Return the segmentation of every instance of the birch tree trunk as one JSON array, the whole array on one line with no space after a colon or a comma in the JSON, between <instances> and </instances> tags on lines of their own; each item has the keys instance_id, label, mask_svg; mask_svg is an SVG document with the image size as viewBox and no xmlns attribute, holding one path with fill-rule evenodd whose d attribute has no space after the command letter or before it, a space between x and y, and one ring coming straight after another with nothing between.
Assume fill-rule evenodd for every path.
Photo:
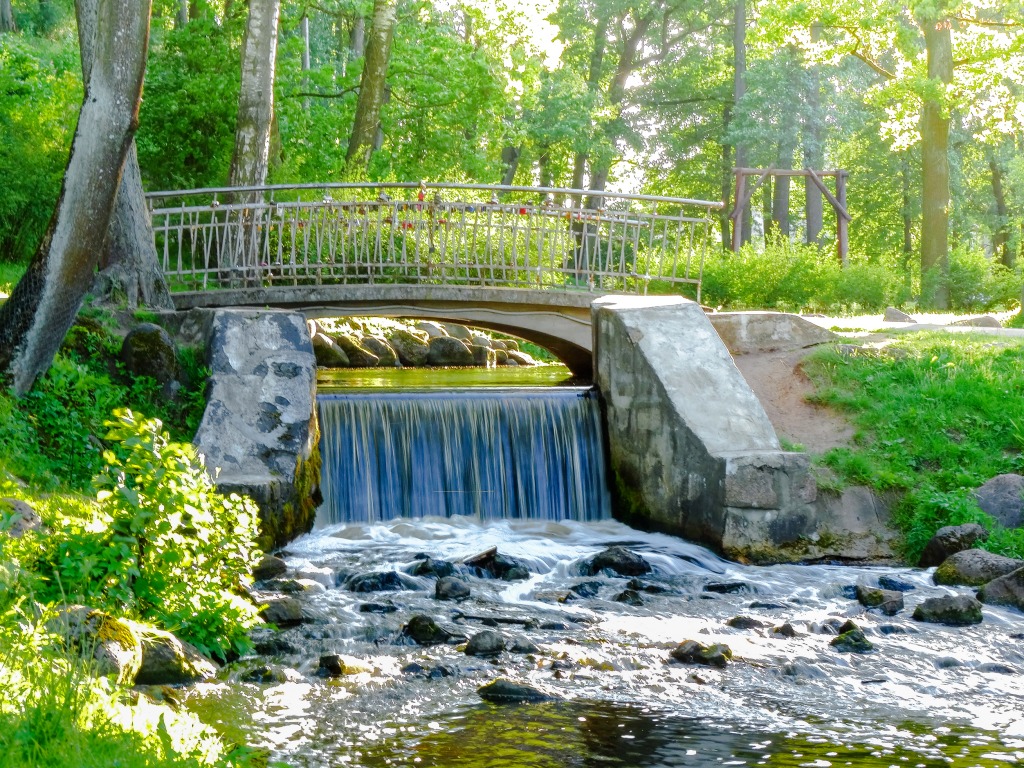
<instances>
[{"instance_id":1,"label":"birch tree trunk","mask_svg":"<svg viewBox=\"0 0 1024 768\"><path fill-rule=\"evenodd\" d=\"M242 53L241 78L234 150L229 175L229 186L257 186L265 183L269 159L271 125L274 107L274 79L280 0L250 0L249 13Z\"/></svg>"},{"instance_id":2,"label":"birch tree trunk","mask_svg":"<svg viewBox=\"0 0 1024 768\"><path fill-rule=\"evenodd\" d=\"M347 167L357 175L365 175L373 149L380 121L381 108L384 102L387 71L396 18L397 0L375 0L372 20L365 51L365 61L360 83L353 128L346 154Z\"/></svg>"},{"instance_id":3,"label":"birch tree trunk","mask_svg":"<svg viewBox=\"0 0 1024 768\"><path fill-rule=\"evenodd\" d=\"M24 395L49 367L90 286L106 235L126 156L136 127L147 51L151 0L78 0L77 11L96 19L91 72L85 82L83 103L54 216L35 256L7 302L0 307L0 370L18 395Z\"/></svg>"},{"instance_id":4,"label":"birch tree trunk","mask_svg":"<svg viewBox=\"0 0 1024 768\"><path fill-rule=\"evenodd\" d=\"M17 26L13 14L11 0L0 0L0 33L4 32L17 31Z\"/></svg>"},{"instance_id":5,"label":"birch tree trunk","mask_svg":"<svg viewBox=\"0 0 1024 768\"><path fill-rule=\"evenodd\" d=\"M950 197L949 182L950 174L948 153L950 120L943 97L930 96L924 100L921 121L922 170L922 216L921 251L922 304L928 309L945 309L949 307L948 264L948 234ZM936 80L944 87L950 84L953 78L953 60L951 22L944 17L919 19L925 39L929 80Z\"/></svg>"}]
</instances>

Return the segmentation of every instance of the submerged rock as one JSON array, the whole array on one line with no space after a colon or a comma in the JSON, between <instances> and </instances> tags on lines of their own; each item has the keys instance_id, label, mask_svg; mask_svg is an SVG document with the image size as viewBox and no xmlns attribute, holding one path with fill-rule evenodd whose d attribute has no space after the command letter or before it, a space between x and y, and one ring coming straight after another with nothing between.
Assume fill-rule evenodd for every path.
<instances>
[{"instance_id":1,"label":"submerged rock","mask_svg":"<svg viewBox=\"0 0 1024 768\"><path fill-rule=\"evenodd\" d=\"M980 542L985 541L989 534L985 528L975 523L953 526L946 526L939 529L927 543L919 561L919 566L924 568L938 566L942 564L947 558L959 552L973 548Z\"/></svg>"},{"instance_id":2,"label":"submerged rock","mask_svg":"<svg viewBox=\"0 0 1024 768\"><path fill-rule=\"evenodd\" d=\"M711 593L724 594L732 594L755 591L751 585L745 582L736 581L734 582L715 582L709 583L704 586L703 591Z\"/></svg>"},{"instance_id":3,"label":"submerged rock","mask_svg":"<svg viewBox=\"0 0 1024 768\"><path fill-rule=\"evenodd\" d=\"M699 664L724 668L728 660L732 659L732 651L726 644L714 644L707 646L701 644L693 640L685 640L669 653L672 660L682 663Z\"/></svg>"},{"instance_id":4,"label":"submerged rock","mask_svg":"<svg viewBox=\"0 0 1024 768\"><path fill-rule=\"evenodd\" d=\"M1024 568L1021 568L1004 576L997 578L982 586L978 594L978 599L985 604L1008 606L1024 611Z\"/></svg>"},{"instance_id":5,"label":"submerged rock","mask_svg":"<svg viewBox=\"0 0 1024 768\"><path fill-rule=\"evenodd\" d=\"M242 682L257 684L280 684L287 682L287 677L281 669L270 665L260 664L248 669L239 675L238 679Z\"/></svg>"},{"instance_id":6,"label":"submerged rock","mask_svg":"<svg viewBox=\"0 0 1024 768\"><path fill-rule=\"evenodd\" d=\"M637 607L645 605L645 603L642 597L637 591L630 589L626 589L613 598L615 602L617 602Z\"/></svg>"},{"instance_id":7,"label":"submerged rock","mask_svg":"<svg viewBox=\"0 0 1024 768\"><path fill-rule=\"evenodd\" d=\"M303 613L301 603L294 598L285 596L270 598L260 603L260 613L265 622L281 627L295 626L306 622L307 620Z\"/></svg>"},{"instance_id":8,"label":"submerged rock","mask_svg":"<svg viewBox=\"0 0 1024 768\"><path fill-rule=\"evenodd\" d=\"M942 624L952 626L965 626L981 623L983 619L981 603L973 597L966 595L946 595L938 597L928 598L916 607L913 613L913 618L918 621Z\"/></svg>"},{"instance_id":9,"label":"submerged rock","mask_svg":"<svg viewBox=\"0 0 1024 768\"><path fill-rule=\"evenodd\" d=\"M903 593L909 592L915 590L915 586L894 576L884 575L878 578L879 587L885 590L897 591Z\"/></svg>"},{"instance_id":10,"label":"submerged rock","mask_svg":"<svg viewBox=\"0 0 1024 768\"><path fill-rule=\"evenodd\" d=\"M387 601L385 602L373 602L363 603L358 606L361 613L369 613L384 614L396 612L398 608L394 603Z\"/></svg>"},{"instance_id":11,"label":"submerged rock","mask_svg":"<svg viewBox=\"0 0 1024 768\"><path fill-rule=\"evenodd\" d=\"M894 615L904 608L904 600L902 592L871 587L863 585L858 585L856 590L858 602L866 607L876 609L888 616Z\"/></svg>"},{"instance_id":12,"label":"submerged rock","mask_svg":"<svg viewBox=\"0 0 1024 768\"><path fill-rule=\"evenodd\" d=\"M477 569L482 575L509 581L529 578L529 571L523 562L515 558L499 553L496 546L462 561L464 565Z\"/></svg>"},{"instance_id":13,"label":"submerged rock","mask_svg":"<svg viewBox=\"0 0 1024 768\"><path fill-rule=\"evenodd\" d=\"M569 590L575 594L582 598L594 598L598 596L600 588L603 586L602 582L594 581L585 581L570 586Z\"/></svg>"},{"instance_id":14,"label":"submerged rock","mask_svg":"<svg viewBox=\"0 0 1024 768\"><path fill-rule=\"evenodd\" d=\"M650 564L641 556L622 546L614 546L606 549L581 565L580 570L585 575L596 575L602 571L607 570L622 576L636 577L649 573L653 570Z\"/></svg>"},{"instance_id":15,"label":"submerged rock","mask_svg":"<svg viewBox=\"0 0 1024 768\"><path fill-rule=\"evenodd\" d=\"M442 627L432 618L423 614L418 614L411 617L407 623L402 629L401 635L421 645L443 644L462 637Z\"/></svg>"},{"instance_id":16,"label":"submerged rock","mask_svg":"<svg viewBox=\"0 0 1024 768\"><path fill-rule=\"evenodd\" d=\"M499 633L493 630L484 630L470 637L465 650L465 654L473 656L491 656L499 654L505 650L506 642L503 636Z\"/></svg>"},{"instance_id":17,"label":"submerged rock","mask_svg":"<svg viewBox=\"0 0 1024 768\"><path fill-rule=\"evenodd\" d=\"M365 593L377 591L398 591L407 588L396 571L387 571L354 576L347 581L346 588L350 591L358 593Z\"/></svg>"},{"instance_id":18,"label":"submerged rock","mask_svg":"<svg viewBox=\"0 0 1024 768\"><path fill-rule=\"evenodd\" d=\"M539 653L539 647L527 638L520 636L516 636L507 644L506 649L512 653L527 654Z\"/></svg>"},{"instance_id":19,"label":"submerged rock","mask_svg":"<svg viewBox=\"0 0 1024 768\"><path fill-rule=\"evenodd\" d=\"M439 600L460 600L468 598L471 592L469 585L464 582L461 578L454 576L446 576L441 578L436 582L435 589L435 598Z\"/></svg>"},{"instance_id":20,"label":"submerged rock","mask_svg":"<svg viewBox=\"0 0 1024 768\"><path fill-rule=\"evenodd\" d=\"M790 622L787 622L779 626L773 628L772 632L776 635L787 638L794 638L800 635Z\"/></svg>"},{"instance_id":21,"label":"submerged rock","mask_svg":"<svg viewBox=\"0 0 1024 768\"><path fill-rule=\"evenodd\" d=\"M751 629L762 628L767 625L763 622L746 616L735 616L726 621L727 626L738 629Z\"/></svg>"},{"instance_id":22,"label":"submerged rock","mask_svg":"<svg viewBox=\"0 0 1024 768\"><path fill-rule=\"evenodd\" d=\"M840 634L830 641L830 645L840 651L854 653L866 653L871 651L875 648L866 637L862 629L854 627Z\"/></svg>"},{"instance_id":23,"label":"submerged rock","mask_svg":"<svg viewBox=\"0 0 1024 768\"><path fill-rule=\"evenodd\" d=\"M320 657L317 671L317 675L323 677L339 677L346 674L346 668L344 662L340 656L336 654L327 654Z\"/></svg>"},{"instance_id":24,"label":"submerged rock","mask_svg":"<svg viewBox=\"0 0 1024 768\"><path fill-rule=\"evenodd\" d=\"M1024 566L1023 561L978 549L969 549L951 555L937 568L933 577L936 584L947 585L980 586L992 580L1010 573Z\"/></svg>"},{"instance_id":25,"label":"submerged rock","mask_svg":"<svg viewBox=\"0 0 1024 768\"><path fill-rule=\"evenodd\" d=\"M454 575L456 570L454 565L447 561L427 557L419 560L408 569L408 573L413 576L440 578Z\"/></svg>"},{"instance_id":26,"label":"submerged rock","mask_svg":"<svg viewBox=\"0 0 1024 768\"><path fill-rule=\"evenodd\" d=\"M517 683L500 678L478 689L478 695L486 701L502 704L542 702L559 699L554 695L527 684Z\"/></svg>"}]
</instances>

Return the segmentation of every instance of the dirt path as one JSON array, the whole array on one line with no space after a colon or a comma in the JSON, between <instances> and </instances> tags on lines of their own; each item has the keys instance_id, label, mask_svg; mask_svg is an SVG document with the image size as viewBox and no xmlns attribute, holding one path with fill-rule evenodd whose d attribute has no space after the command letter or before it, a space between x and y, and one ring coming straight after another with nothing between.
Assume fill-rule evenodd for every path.
<instances>
[{"instance_id":1,"label":"dirt path","mask_svg":"<svg viewBox=\"0 0 1024 768\"><path fill-rule=\"evenodd\" d=\"M835 447L848 445L855 431L839 414L827 408L809 403L805 399L815 391L813 385L800 368L800 362L813 350L801 349L796 351L755 353L734 356L735 363L760 401L780 438L802 446L809 454L819 455Z\"/></svg>"}]
</instances>

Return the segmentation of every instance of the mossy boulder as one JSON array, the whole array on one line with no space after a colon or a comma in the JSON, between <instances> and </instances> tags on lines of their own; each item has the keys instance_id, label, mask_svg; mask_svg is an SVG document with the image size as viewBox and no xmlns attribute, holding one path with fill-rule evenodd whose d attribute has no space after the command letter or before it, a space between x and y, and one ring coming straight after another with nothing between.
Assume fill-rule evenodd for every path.
<instances>
[{"instance_id":1,"label":"mossy boulder","mask_svg":"<svg viewBox=\"0 0 1024 768\"><path fill-rule=\"evenodd\" d=\"M978 549L968 549L951 555L937 568L933 578L936 584L951 586L980 586L992 580L1008 574L1024 566L1023 561Z\"/></svg>"},{"instance_id":2,"label":"mossy boulder","mask_svg":"<svg viewBox=\"0 0 1024 768\"><path fill-rule=\"evenodd\" d=\"M429 350L429 346L426 339L429 338L426 334L419 336L409 330L397 329L389 333L388 340L397 355L399 360L403 366L417 367L427 365Z\"/></svg>"},{"instance_id":3,"label":"mossy boulder","mask_svg":"<svg viewBox=\"0 0 1024 768\"><path fill-rule=\"evenodd\" d=\"M179 369L177 351L174 341L165 329L153 323L141 323L133 328L124 338L119 356L128 374L134 377L150 377L163 386L178 379Z\"/></svg>"},{"instance_id":4,"label":"mossy boulder","mask_svg":"<svg viewBox=\"0 0 1024 768\"><path fill-rule=\"evenodd\" d=\"M429 343L428 360L429 366L450 367L473 366L474 362L473 354L465 344L457 338L447 337L436 337L431 339Z\"/></svg>"},{"instance_id":5,"label":"mossy boulder","mask_svg":"<svg viewBox=\"0 0 1024 768\"><path fill-rule=\"evenodd\" d=\"M978 594L979 601L987 604L1008 606L1024 612L1024 566L1004 576L997 578L982 586Z\"/></svg>"},{"instance_id":6,"label":"mossy boulder","mask_svg":"<svg viewBox=\"0 0 1024 768\"><path fill-rule=\"evenodd\" d=\"M383 338L368 335L362 338L362 345L374 355L378 358L378 365L384 367L395 367L400 366L399 358L394 348Z\"/></svg>"},{"instance_id":7,"label":"mossy boulder","mask_svg":"<svg viewBox=\"0 0 1024 768\"><path fill-rule=\"evenodd\" d=\"M968 595L946 595L938 597L928 598L916 607L913 613L913 618L917 621L942 624L950 626L966 626L981 623L983 619L981 603L976 599Z\"/></svg>"},{"instance_id":8,"label":"mossy boulder","mask_svg":"<svg viewBox=\"0 0 1024 768\"><path fill-rule=\"evenodd\" d=\"M143 685L172 685L189 684L210 678L216 675L218 666L205 657L194 647L180 640L171 633L154 629L146 629L142 633L142 655L140 667L135 677L135 683Z\"/></svg>"},{"instance_id":9,"label":"mossy boulder","mask_svg":"<svg viewBox=\"0 0 1024 768\"><path fill-rule=\"evenodd\" d=\"M686 640L681 643L669 653L671 659L680 663L697 664L725 668L727 661L732 660L732 653L730 648L724 644L703 645L693 640Z\"/></svg>"},{"instance_id":10,"label":"mossy boulder","mask_svg":"<svg viewBox=\"0 0 1024 768\"><path fill-rule=\"evenodd\" d=\"M352 335L341 333L333 336L334 341L345 353L349 360L351 367L375 367L380 365L380 358L365 346L362 340Z\"/></svg>"},{"instance_id":11,"label":"mossy boulder","mask_svg":"<svg viewBox=\"0 0 1024 768\"><path fill-rule=\"evenodd\" d=\"M312 338L312 343L317 365L321 367L334 368L347 367L351 364L346 353L332 338L322 333L316 333Z\"/></svg>"},{"instance_id":12,"label":"mossy boulder","mask_svg":"<svg viewBox=\"0 0 1024 768\"><path fill-rule=\"evenodd\" d=\"M129 684L134 681L142 663L143 648L140 635L133 623L83 605L71 605L62 609L55 618L48 622L47 627L61 638L67 648L95 662L95 669L98 675L115 677L118 682Z\"/></svg>"}]
</instances>

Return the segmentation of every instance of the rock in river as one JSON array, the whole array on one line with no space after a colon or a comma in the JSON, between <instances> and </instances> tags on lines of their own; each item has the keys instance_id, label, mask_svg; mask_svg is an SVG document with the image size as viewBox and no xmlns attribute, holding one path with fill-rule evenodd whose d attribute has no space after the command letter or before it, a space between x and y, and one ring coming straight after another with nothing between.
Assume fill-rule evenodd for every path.
<instances>
[{"instance_id":1,"label":"rock in river","mask_svg":"<svg viewBox=\"0 0 1024 768\"><path fill-rule=\"evenodd\" d=\"M503 704L516 703L526 703L547 701L556 699L557 697L532 686L514 682L500 678L478 689L478 695L486 701Z\"/></svg>"},{"instance_id":2,"label":"rock in river","mask_svg":"<svg viewBox=\"0 0 1024 768\"><path fill-rule=\"evenodd\" d=\"M470 587L461 578L454 576L446 576L441 578L436 582L435 589L435 598L439 600L461 600L470 597Z\"/></svg>"},{"instance_id":3,"label":"rock in river","mask_svg":"<svg viewBox=\"0 0 1024 768\"><path fill-rule=\"evenodd\" d=\"M1024 611L1024 567L1006 575L995 579L984 585L978 593L978 597L981 602L989 604L1009 606Z\"/></svg>"},{"instance_id":4,"label":"rock in river","mask_svg":"<svg viewBox=\"0 0 1024 768\"><path fill-rule=\"evenodd\" d=\"M968 595L945 595L927 599L915 608L913 618L918 621L943 624L951 626L966 626L982 622L982 606L978 600Z\"/></svg>"},{"instance_id":5,"label":"rock in river","mask_svg":"<svg viewBox=\"0 0 1024 768\"><path fill-rule=\"evenodd\" d=\"M732 651L726 644L714 644L707 646L701 644L693 640L685 640L669 653L671 659L682 663L699 664L724 668L728 660L732 659Z\"/></svg>"},{"instance_id":6,"label":"rock in river","mask_svg":"<svg viewBox=\"0 0 1024 768\"><path fill-rule=\"evenodd\" d=\"M975 522L956 526L946 526L939 529L927 543L919 561L919 566L923 568L937 566L954 554L975 547L978 542L985 541L988 537L988 531L983 527Z\"/></svg>"},{"instance_id":7,"label":"rock in river","mask_svg":"<svg viewBox=\"0 0 1024 768\"><path fill-rule=\"evenodd\" d=\"M613 546L599 553L581 565L581 571L586 575L595 575L606 569L622 576L635 577L652 572L652 566L642 557L622 546Z\"/></svg>"},{"instance_id":8,"label":"rock in river","mask_svg":"<svg viewBox=\"0 0 1024 768\"><path fill-rule=\"evenodd\" d=\"M493 656L499 654L505 649L506 645L504 637L499 633L493 630L484 630L470 637L465 650L465 654L473 656Z\"/></svg>"},{"instance_id":9,"label":"rock in river","mask_svg":"<svg viewBox=\"0 0 1024 768\"><path fill-rule=\"evenodd\" d=\"M871 587L857 584L856 593L858 601L867 608L875 608L886 615L894 615L904 608L904 600L902 592Z\"/></svg>"}]
</instances>

